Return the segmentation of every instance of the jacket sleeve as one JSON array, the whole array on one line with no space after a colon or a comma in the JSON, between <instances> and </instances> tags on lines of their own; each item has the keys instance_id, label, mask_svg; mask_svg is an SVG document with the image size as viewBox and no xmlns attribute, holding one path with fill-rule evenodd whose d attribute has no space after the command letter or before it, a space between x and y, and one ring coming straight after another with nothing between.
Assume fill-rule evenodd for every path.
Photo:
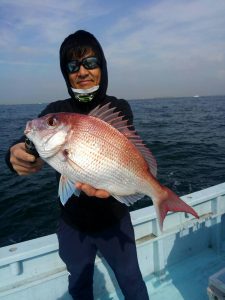
<instances>
[{"instance_id":1,"label":"jacket sleeve","mask_svg":"<svg viewBox=\"0 0 225 300\"><path fill-rule=\"evenodd\" d=\"M14 145L25 141L25 136L22 136L21 138L13 142L10 146L5 156L5 161L8 167L12 172L16 173L16 171L14 170L12 165L10 161L10 157L11 153L10 152L10 148Z\"/></svg>"}]
</instances>

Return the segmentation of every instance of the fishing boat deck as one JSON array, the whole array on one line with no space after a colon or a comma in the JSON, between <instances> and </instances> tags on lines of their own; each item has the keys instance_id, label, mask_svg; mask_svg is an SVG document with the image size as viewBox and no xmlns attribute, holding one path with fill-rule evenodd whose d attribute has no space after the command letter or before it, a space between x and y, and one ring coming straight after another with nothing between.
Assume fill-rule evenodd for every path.
<instances>
[{"instance_id":1,"label":"fishing boat deck","mask_svg":"<svg viewBox=\"0 0 225 300\"><path fill-rule=\"evenodd\" d=\"M199 220L195 219L190 215L183 213L168 214L164 224L164 233L160 232L153 207L144 208L131 213L132 221L134 227L138 256L140 267L148 289L151 300L167 299L176 300L208 300L207 289L209 282L209 277L223 268L225 264L225 183L222 184L184 196L182 199L194 208L200 216ZM71 300L67 290L67 272L65 266L58 256L58 242L55 234L0 248L0 300L15 300L19 299L28 300ZM112 271L99 252L95 265L94 284L95 300L117 300L123 298Z\"/></svg>"},{"instance_id":2,"label":"fishing boat deck","mask_svg":"<svg viewBox=\"0 0 225 300\"><path fill-rule=\"evenodd\" d=\"M179 300L204 300L208 299L207 290L209 282L209 277L220 270L225 267L225 255L224 251L220 253L215 253L215 251L211 249L206 249L208 250L203 251L197 255L190 257L188 257L184 260L170 267L165 269L165 274L160 277L155 276L151 276L151 278L146 278L147 285L150 297L151 300L160 300L164 299Z\"/></svg>"}]
</instances>

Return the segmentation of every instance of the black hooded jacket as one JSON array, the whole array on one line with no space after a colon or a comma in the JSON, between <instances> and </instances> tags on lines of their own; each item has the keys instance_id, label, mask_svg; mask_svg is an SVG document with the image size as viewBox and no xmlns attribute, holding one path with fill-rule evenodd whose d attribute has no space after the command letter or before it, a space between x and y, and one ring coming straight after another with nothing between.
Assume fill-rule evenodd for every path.
<instances>
[{"instance_id":1,"label":"black hooded jacket","mask_svg":"<svg viewBox=\"0 0 225 300\"><path fill-rule=\"evenodd\" d=\"M51 103L43 110L39 116L45 115L49 113L64 112L74 112L83 114L87 114L95 107L100 104L103 105L109 102L111 103L111 107L116 107L119 112L127 118L131 125L133 121L133 117L131 109L127 101L106 95L106 92L108 84L107 66L104 54L100 44L93 35L83 30L79 30L73 34L69 35L62 44L60 50L60 65L62 73L67 85L68 91L71 97L65 100L59 100ZM65 222L73 227L85 232L92 233L98 232L117 223L128 210L127 206L119 202L112 197L106 199L102 199L94 197L90 197L82 192L78 198L74 194L64 206L60 203L62 217ZM69 82L66 67L67 59L66 54L70 48L80 44L86 46L93 48L100 60L101 64L101 80L99 86L99 88L91 102L80 102L75 98ZM10 152L8 151L6 158L6 162L10 169L14 171L10 162ZM25 137L23 137L14 144L24 141ZM59 182L60 174L56 172L57 179Z\"/></svg>"}]
</instances>

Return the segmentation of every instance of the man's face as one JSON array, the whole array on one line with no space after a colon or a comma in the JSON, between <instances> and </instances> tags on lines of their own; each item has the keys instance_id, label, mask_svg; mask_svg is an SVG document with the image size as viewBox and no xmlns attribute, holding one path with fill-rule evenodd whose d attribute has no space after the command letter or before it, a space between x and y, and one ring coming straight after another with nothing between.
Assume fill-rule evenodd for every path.
<instances>
[{"instance_id":1,"label":"man's face","mask_svg":"<svg viewBox=\"0 0 225 300\"><path fill-rule=\"evenodd\" d=\"M86 68L82 65L80 65L80 69L78 71L71 74L68 74L68 77L72 88L79 89L88 89L93 87L97 85L99 85L101 78L101 69L98 67L94 69L89 69L91 70L85 69ZM80 61L85 58L93 56L95 56L94 52L91 49L90 51L86 53L83 57L79 58Z\"/></svg>"}]
</instances>

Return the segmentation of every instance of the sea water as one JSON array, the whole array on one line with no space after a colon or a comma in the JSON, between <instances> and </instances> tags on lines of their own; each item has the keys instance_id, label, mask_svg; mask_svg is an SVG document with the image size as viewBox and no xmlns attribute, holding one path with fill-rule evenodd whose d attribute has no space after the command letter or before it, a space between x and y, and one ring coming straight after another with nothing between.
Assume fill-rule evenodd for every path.
<instances>
[{"instance_id":1,"label":"sea water","mask_svg":"<svg viewBox=\"0 0 225 300\"><path fill-rule=\"evenodd\" d=\"M158 166L158 178L161 183L168 186L180 196L218 184L225 181L225 96L214 97L150 99L142 100L133 100L129 101L133 112L135 128L155 156ZM55 172L49 166L45 166L40 173L29 176L17 176L8 169L4 161L5 154L12 143L22 135L27 121L36 117L47 104L35 104L31 105L0 105L0 139L1 143L0 154L0 247L56 232L59 210ZM129 208L133 210L153 204L147 196Z\"/></svg>"}]
</instances>

